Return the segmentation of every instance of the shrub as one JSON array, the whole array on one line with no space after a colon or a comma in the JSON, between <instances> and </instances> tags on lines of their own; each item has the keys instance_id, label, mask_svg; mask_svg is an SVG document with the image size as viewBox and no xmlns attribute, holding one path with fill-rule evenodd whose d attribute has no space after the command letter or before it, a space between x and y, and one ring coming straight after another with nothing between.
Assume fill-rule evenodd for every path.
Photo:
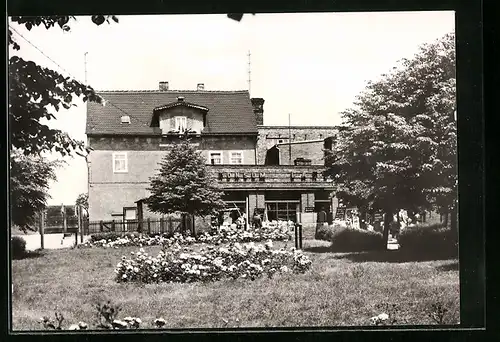
<instances>
[{"instance_id":1,"label":"shrub","mask_svg":"<svg viewBox=\"0 0 500 342\"><path fill-rule=\"evenodd\" d=\"M458 237L455 231L445 227L441 222L436 224L423 224L407 227L401 231L398 240L401 250L417 253L424 255L440 255L454 257L458 256Z\"/></svg>"},{"instance_id":2,"label":"shrub","mask_svg":"<svg viewBox=\"0 0 500 342\"><path fill-rule=\"evenodd\" d=\"M132 235L130 234L121 234L114 232L104 232L100 233L92 234L89 241L94 242L104 240L109 241L107 240L114 241L115 241L122 237L126 236L127 235Z\"/></svg>"},{"instance_id":3,"label":"shrub","mask_svg":"<svg viewBox=\"0 0 500 342\"><path fill-rule=\"evenodd\" d=\"M318 228L315 235L315 239L318 240L330 241L331 242L334 236L335 232L337 232L345 228L345 227L338 223L334 223L334 224L326 226L322 226Z\"/></svg>"},{"instance_id":4,"label":"shrub","mask_svg":"<svg viewBox=\"0 0 500 342\"><path fill-rule=\"evenodd\" d=\"M226 247L218 247L210 246L197 252L187 252L186 248L176 245L164 249L158 256L153 258L145 253L143 249L136 253L132 252L133 258L123 257L115 270L117 282L141 282L145 283L168 282L181 282L214 281L226 278L244 278L253 280L264 275L271 277L276 273L304 273L311 267L311 260L300 251L294 249L290 250L283 248L279 250L272 250L272 242L268 241L264 246L251 243L243 246L235 242Z\"/></svg>"},{"instance_id":5,"label":"shrub","mask_svg":"<svg viewBox=\"0 0 500 342\"><path fill-rule=\"evenodd\" d=\"M22 258L26 255L26 242L24 238L17 236L13 236L11 239L11 254L13 259L17 259Z\"/></svg>"},{"instance_id":6,"label":"shrub","mask_svg":"<svg viewBox=\"0 0 500 342\"><path fill-rule=\"evenodd\" d=\"M383 248L383 235L378 232L359 229L343 228L333 233L331 249L335 252L357 252L374 250Z\"/></svg>"},{"instance_id":7,"label":"shrub","mask_svg":"<svg viewBox=\"0 0 500 342\"><path fill-rule=\"evenodd\" d=\"M263 227L261 229L245 231L240 229L228 227L221 227L218 232L214 231L210 233L206 232L195 237L188 236L186 237L176 232L172 237L170 234L158 234L152 235L136 233L131 233L121 234L112 232L93 234L88 242L78 245L79 248L90 247L118 248L124 246L135 246L140 247L145 246L164 245L168 246L176 244L183 245L190 245L194 243L202 243L219 244L233 242L260 242L269 240L276 241L288 241L291 237L289 229L286 225Z\"/></svg>"}]
</instances>

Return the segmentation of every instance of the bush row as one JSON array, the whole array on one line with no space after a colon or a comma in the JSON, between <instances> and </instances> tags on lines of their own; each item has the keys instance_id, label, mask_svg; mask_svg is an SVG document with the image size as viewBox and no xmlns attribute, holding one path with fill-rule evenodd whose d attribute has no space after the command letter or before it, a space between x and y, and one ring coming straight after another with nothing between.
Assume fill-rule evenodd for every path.
<instances>
[{"instance_id":1,"label":"bush row","mask_svg":"<svg viewBox=\"0 0 500 342\"><path fill-rule=\"evenodd\" d=\"M436 224L421 224L408 227L401 231L398 240L401 250L426 255L436 255L434 254L453 256L458 256L458 235L455 231L445 227L441 222Z\"/></svg>"},{"instance_id":2,"label":"bush row","mask_svg":"<svg viewBox=\"0 0 500 342\"><path fill-rule=\"evenodd\" d=\"M336 224L319 228L316 233L316 239L323 240L331 242L331 252L350 252L367 251L379 249L383 248L383 235L378 232L361 229L348 228L339 224Z\"/></svg>"},{"instance_id":3,"label":"bush row","mask_svg":"<svg viewBox=\"0 0 500 342\"><path fill-rule=\"evenodd\" d=\"M237 242L241 243L250 242L260 242L269 240L278 241L287 241L292 237L287 227L270 227L249 231L245 231L229 227L221 227L218 231L206 232L195 237L185 236L177 233L172 236L166 234L146 235L148 234L130 233L123 234L115 233L101 233L92 235L90 239L85 243L80 245L80 247L107 247L138 246L136 247L159 245L161 246L178 244L183 245L189 245L195 243L208 243L217 245L224 243Z\"/></svg>"}]
</instances>

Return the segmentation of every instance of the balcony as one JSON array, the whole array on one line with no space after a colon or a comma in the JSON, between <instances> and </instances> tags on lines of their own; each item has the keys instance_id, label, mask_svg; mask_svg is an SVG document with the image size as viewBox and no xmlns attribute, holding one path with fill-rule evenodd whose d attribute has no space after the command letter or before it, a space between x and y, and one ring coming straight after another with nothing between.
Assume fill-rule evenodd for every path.
<instances>
[{"instance_id":1,"label":"balcony","mask_svg":"<svg viewBox=\"0 0 500 342\"><path fill-rule=\"evenodd\" d=\"M279 165L274 166L262 165L209 165L208 168L223 189L228 190L239 190L243 189L254 190L264 190L268 189L283 190L301 189L322 190L334 190L334 184L332 180L324 176L325 167L321 165Z\"/></svg>"}]
</instances>

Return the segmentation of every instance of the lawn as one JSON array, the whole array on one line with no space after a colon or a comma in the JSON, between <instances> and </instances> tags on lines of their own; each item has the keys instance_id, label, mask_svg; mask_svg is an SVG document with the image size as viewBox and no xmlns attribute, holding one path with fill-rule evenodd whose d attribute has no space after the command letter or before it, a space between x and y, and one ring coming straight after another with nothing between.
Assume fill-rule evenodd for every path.
<instances>
[{"instance_id":1,"label":"lawn","mask_svg":"<svg viewBox=\"0 0 500 342\"><path fill-rule=\"evenodd\" d=\"M328 243L312 240L305 240L304 248L313 261L312 269L305 274L297 275L289 274L254 280L226 280L209 283L140 285L114 282L114 268L123 255L128 255L139 248L103 249L99 248L83 249L47 250L38 257L13 261L13 275L14 290L12 308L13 330L28 330L43 329L39 321L42 316L54 316L55 309L63 313L66 320L65 327L82 320L95 327L96 317L95 303L109 301L121 305L120 319L126 316L141 317L144 327L150 327L153 319L161 317L167 321L167 328L299 327L321 326L370 325L369 318L384 312L392 315L398 324L435 324L428 314L432 304L442 303L448 311L443 320L444 324L459 324L459 280L457 260L436 260L426 261L398 260L394 251L374 253L333 253L328 251ZM147 247L146 252L155 255L160 247ZM390 309L379 306L389 305Z\"/></svg>"}]
</instances>

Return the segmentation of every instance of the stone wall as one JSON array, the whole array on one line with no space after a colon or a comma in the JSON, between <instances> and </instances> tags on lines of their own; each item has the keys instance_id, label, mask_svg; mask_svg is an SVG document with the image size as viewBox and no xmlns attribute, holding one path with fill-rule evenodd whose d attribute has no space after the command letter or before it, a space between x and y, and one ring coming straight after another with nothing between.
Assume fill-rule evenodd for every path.
<instances>
[{"instance_id":1,"label":"stone wall","mask_svg":"<svg viewBox=\"0 0 500 342\"><path fill-rule=\"evenodd\" d=\"M314 126L294 126L290 127L284 126L258 126L259 136L257 143L257 164L264 164L267 150L278 143L293 142L311 140L322 140L328 137L335 136L338 131L336 127ZM308 144L292 145L292 164L294 159L301 157L312 159L312 163L316 165L324 165L323 143L314 143ZM281 162L284 165L289 163L289 148L286 144L279 147L282 153Z\"/></svg>"}]
</instances>

